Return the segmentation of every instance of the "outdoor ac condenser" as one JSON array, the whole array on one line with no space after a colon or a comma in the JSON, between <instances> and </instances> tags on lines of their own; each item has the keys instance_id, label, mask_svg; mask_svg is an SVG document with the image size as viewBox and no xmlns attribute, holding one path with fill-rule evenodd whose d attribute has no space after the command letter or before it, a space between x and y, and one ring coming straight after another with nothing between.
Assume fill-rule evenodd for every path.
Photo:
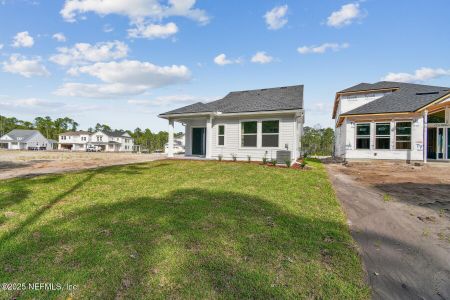
<instances>
[{"instance_id":1,"label":"outdoor ac condenser","mask_svg":"<svg viewBox=\"0 0 450 300\"><path fill-rule=\"evenodd\" d=\"M285 150L280 150L276 152L276 159L278 164L285 164L285 163L288 159L290 162L291 158L291 151Z\"/></svg>"}]
</instances>

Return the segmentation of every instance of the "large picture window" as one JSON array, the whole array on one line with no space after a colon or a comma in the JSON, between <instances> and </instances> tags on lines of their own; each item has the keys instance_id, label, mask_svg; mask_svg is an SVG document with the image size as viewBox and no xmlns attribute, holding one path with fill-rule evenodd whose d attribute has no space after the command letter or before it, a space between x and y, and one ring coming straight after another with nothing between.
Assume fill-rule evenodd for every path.
<instances>
[{"instance_id":1,"label":"large picture window","mask_svg":"<svg viewBox=\"0 0 450 300\"><path fill-rule=\"evenodd\" d=\"M245 122L241 122L241 146L244 147L257 147L257 122L255 121L249 121Z\"/></svg>"},{"instance_id":2,"label":"large picture window","mask_svg":"<svg viewBox=\"0 0 450 300\"><path fill-rule=\"evenodd\" d=\"M370 149L370 124L366 123L368 124L357 124L356 127L356 149Z\"/></svg>"},{"instance_id":3,"label":"large picture window","mask_svg":"<svg viewBox=\"0 0 450 300\"><path fill-rule=\"evenodd\" d=\"M411 122L397 122L396 125L396 149L401 150L411 150Z\"/></svg>"},{"instance_id":4,"label":"large picture window","mask_svg":"<svg viewBox=\"0 0 450 300\"><path fill-rule=\"evenodd\" d=\"M218 145L220 146L224 146L225 136L225 126L223 125L219 125L218 128Z\"/></svg>"},{"instance_id":5,"label":"large picture window","mask_svg":"<svg viewBox=\"0 0 450 300\"><path fill-rule=\"evenodd\" d=\"M376 139L375 148L378 149L390 149L390 123L377 123L376 126Z\"/></svg>"},{"instance_id":6,"label":"large picture window","mask_svg":"<svg viewBox=\"0 0 450 300\"><path fill-rule=\"evenodd\" d=\"M262 121L262 147L278 147L279 145L279 121L277 120L272 120L270 121Z\"/></svg>"}]
</instances>

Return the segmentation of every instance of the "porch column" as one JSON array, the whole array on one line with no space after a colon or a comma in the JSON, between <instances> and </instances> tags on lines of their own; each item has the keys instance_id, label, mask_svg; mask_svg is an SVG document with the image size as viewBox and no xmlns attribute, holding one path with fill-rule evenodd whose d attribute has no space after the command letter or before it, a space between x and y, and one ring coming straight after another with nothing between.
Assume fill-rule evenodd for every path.
<instances>
[{"instance_id":1,"label":"porch column","mask_svg":"<svg viewBox=\"0 0 450 300\"><path fill-rule=\"evenodd\" d=\"M174 155L173 151L174 143L174 121L171 119L169 119L169 123L168 138L168 157L173 157Z\"/></svg>"},{"instance_id":2,"label":"porch column","mask_svg":"<svg viewBox=\"0 0 450 300\"><path fill-rule=\"evenodd\" d=\"M211 159L212 157L212 122L213 118L212 115L207 119L206 126L206 157L207 159Z\"/></svg>"},{"instance_id":3,"label":"porch column","mask_svg":"<svg viewBox=\"0 0 450 300\"><path fill-rule=\"evenodd\" d=\"M428 110L425 110L423 113L423 162L426 163L427 163L427 153L428 131L427 124L428 114Z\"/></svg>"}]
</instances>

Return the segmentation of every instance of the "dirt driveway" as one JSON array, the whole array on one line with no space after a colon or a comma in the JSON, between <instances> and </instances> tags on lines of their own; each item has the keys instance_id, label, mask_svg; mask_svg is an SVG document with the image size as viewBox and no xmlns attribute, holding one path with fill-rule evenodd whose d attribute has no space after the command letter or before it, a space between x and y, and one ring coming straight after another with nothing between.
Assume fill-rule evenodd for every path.
<instances>
[{"instance_id":1,"label":"dirt driveway","mask_svg":"<svg viewBox=\"0 0 450 300\"><path fill-rule=\"evenodd\" d=\"M164 154L147 154L125 153L95 153L79 152L27 151L12 151L0 150L0 180L8 178L33 176L50 173L58 173L99 167L104 166L125 164L143 162L166 158Z\"/></svg>"},{"instance_id":2,"label":"dirt driveway","mask_svg":"<svg viewBox=\"0 0 450 300\"><path fill-rule=\"evenodd\" d=\"M347 214L352 235L357 242L367 271L368 280L373 290L373 299L450 299L450 164L429 164L425 166L414 166L403 163L369 162L365 163L351 163L346 166L339 164L327 163L327 169L338 196Z\"/></svg>"}]
</instances>

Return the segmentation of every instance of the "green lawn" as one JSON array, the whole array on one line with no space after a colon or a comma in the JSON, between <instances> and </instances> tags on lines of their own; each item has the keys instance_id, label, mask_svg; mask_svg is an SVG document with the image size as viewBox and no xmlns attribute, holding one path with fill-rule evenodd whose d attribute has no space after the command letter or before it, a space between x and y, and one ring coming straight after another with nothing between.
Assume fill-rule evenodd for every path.
<instances>
[{"instance_id":1,"label":"green lawn","mask_svg":"<svg viewBox=\"0 0 450 300\"><path fill-rule=\"evenodd\" d=\"M112 167L89 171L24 179L0 181L0 283L27 283L42 282L78 285L76 291L0 291L0 298L46 299L72 297L76 299L230 298L245 298L366 299L371 295L363 279L362 266L347 228L344 216L321 163L309 162L313 169L308 171L270 167L245 163L164 160L150 163Z\"/></svg>"}]
</instances>

